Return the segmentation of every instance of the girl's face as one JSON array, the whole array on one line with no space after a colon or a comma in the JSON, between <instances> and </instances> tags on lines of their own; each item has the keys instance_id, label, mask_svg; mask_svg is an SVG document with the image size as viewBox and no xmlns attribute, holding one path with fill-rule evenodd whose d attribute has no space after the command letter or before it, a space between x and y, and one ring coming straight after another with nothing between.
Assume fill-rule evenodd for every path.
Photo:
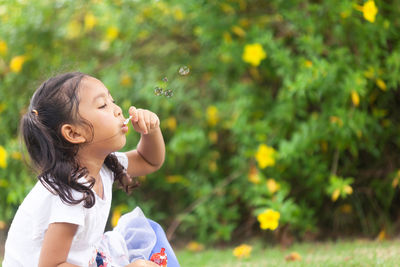
<instances>
[{"instance_id":1,"label":"girl's face","mask_svg":"<svg viewBox=\"0 0 400 267\"><path fill-rule=\"evenodd\" d=\"M108 90L100 80L87 76L81 80L79 91L79 113L82 118L90 122L93 127L93 132L87 132L87 141L86 146L90 146L98 152L108 154L122 148L126 142L126 137L125 135L128 130L127 126L123 126L124 119L121 108L115 104L113 99ZM93 134L93 139L91 139L91 134Z\"/></svg>"}]
</instances>

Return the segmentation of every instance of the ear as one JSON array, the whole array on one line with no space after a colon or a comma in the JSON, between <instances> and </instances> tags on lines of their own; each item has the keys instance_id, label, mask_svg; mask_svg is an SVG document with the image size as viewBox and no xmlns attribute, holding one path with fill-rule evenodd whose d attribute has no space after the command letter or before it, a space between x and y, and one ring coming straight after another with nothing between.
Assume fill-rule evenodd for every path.
<instances>
[{"instance_id":1,"label":"ear","mask_svg":"<svg viewBox=\"0 0 400 267\"><path fill-rule=\"evenodd\" d=\"M85 143L86 141L86 139L84 135L82 135L80 129L76 126L69 124L64 124L61 128L61 133L65 139L69 142L74 144L78 144Z\"/></svg>"}]
</instances>

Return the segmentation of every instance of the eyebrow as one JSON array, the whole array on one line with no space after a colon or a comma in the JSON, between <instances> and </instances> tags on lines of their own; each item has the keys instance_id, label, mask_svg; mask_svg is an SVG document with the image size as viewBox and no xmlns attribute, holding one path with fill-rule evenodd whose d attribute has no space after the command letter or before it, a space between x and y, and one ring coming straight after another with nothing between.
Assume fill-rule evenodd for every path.
<instances>
[{"instance_id":1,"label":"eyebrow","mask_svg":"<svg viewBox=\"0 0 400 267\"><path fill-rule=\"evenodd\" d=\"M94 97L92 102L95 102L98 98L103 97L105 97L107 95L103 92ZM111 95L109 91L106 92L108 92L108 96L110 96Z\"/></svg>"}]
</instances>

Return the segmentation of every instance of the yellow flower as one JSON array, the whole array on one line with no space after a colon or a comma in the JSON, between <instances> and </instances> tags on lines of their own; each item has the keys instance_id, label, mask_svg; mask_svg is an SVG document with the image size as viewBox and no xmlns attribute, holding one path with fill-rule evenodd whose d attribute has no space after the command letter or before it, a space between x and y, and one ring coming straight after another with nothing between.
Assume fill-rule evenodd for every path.
<instances>
[{"instance_id":1,"label":"yellow flower","mask_svg":"<svg viewBox=\"0 0 400 267\"><path fill-rule=\"evenodd\" d=\"M123 86L127 87L131 85L132 85L132 81L131 77L127 74L122 74L120 78L120 84Z\"/></svg>"},{"instance_id":2,"label":"yellow flower","mask_svg":"<svg viewBox=\"0 0 400 267\"><path fill-rule=\"evenodd\" d=\"M6 103L0 103L0 114L6 109L7 105Z\"/></svg>"},{"instance_id":3,"label":"yellow flower","mask_svg":"<svg viewBox=\"0 0 400 267\"><path fill-rule=\"evenodd\" d=\"M210 131L208 135L209 141L214 144L217 143L218 139L218 133L215 131Z\"/></svg>"},{"instance_id":4,"label":"yellow flower","mask_svg":"<svg viewBox=\"0 0 400 267\"><path fill-rule=\"evenodd\" d=\"M212 172L214 172L218 169L217 162L213 160L214 161L209 161L209 170Z\"/></svg>"},{"instance_id":5,"label":"yellow flower","mask_svg":"<svg viewBox=\"0 0 400 267\"><path fill-rule=\"evenodd\" d=\"M4 147L0 145L0 168L1 168L5 169L7 166L7 160L8 154Z\"/></svg>"},{"instance_id":6,"label":"yellow flower","mask_svg":"<svg viewBox=\"0 0 400 267\"><path fill-rule=\"evenodd\" d=\"M288 261L301 261L301 255L297 252L293 252L289 254L290 255L285 256L285 260Z\"/></svg>"},{"instance_id":7,"label":"yellow flower","mask_svg":"<svg viewBox=\"0 0 400 267\"><path fill-rule=\"evenodd\" d=\"M247 33L243 30L244 29L236 25L234 25L233 27L232 25L232 29L231 27L233 34L234 32L237 36L241 37L244 37L246 34Z\"/></svg>"},{"instance_id":8,"label":"yellow flower","mask_svg":"<svg viewBox=\"0 0 400 267\"><path fill-rule=\"evenodd\" d=\"M2 40L0 40L0 55L5 55L7 53L8 47L6 42Z\"/></svg>"},{"instance_id":9,"label":"yellow flower","mask_svg":"<svg viewBox=\"0 0 400 267\"><path fill-rule=\"evenodd\" d=\"M272 179L273 178L267 180L267 187L270 193L273 194L280 189L280 184L275 181L276 180Z\"/></svg>"},{"instance_id":10,"label":"yellow flower","mask_svg":"<svg viewBox=\"0 0 400 267\"><path fill-rule=\"evenodd\" d=\"M226 43L230 43L232 42L232 38L230 33L225 31L223 34L223 38Z\"/></svg>"},{"instance_id":11,"label":"yellow flower","mask_svg":"<svg viewBox=\"0 0 400 267\"><path fill-rule=\"evenodd\" d=\"M221 10L225 13L229 15L231 15L235 14L235 9L230 5L225 3L221 3L220 6Z\"/></svg>"},{"instance_id":12,"label":"yellow flower","mask_svg":"<svg viewBox=\"0 0 400 267\"><path fill-rule=\"evenodd\" d=\"M120 219L122 212L124 212L126 211L128 207L126 205L122 204L114 208L111 220L111 224L113 228L117 225L119 219Z\"/></svg>"},{"instance_id":13,"label":"yellow flower","mask_svg":"<svg viewBox=\"0 0 400 267\"><path fill-rule=\"evenodd\" d=\"M157 8L165 14L167 14L167 15L171 13L171 10L169 6L167 5L162 1L157 1L156 5L155 3L156 8ZM150 6L150 11L146 11L150 13L151 16L152 12L153 14L152 9Z\"/></svg>"},{"instance_id":14,"label":"yellow flower","mask_svg":"<svg viewBox=\"0 0 400 267\"><path fill-rule=\"evenodd\" d=\"M190 184L189 180L184 177L185 176L179 175L169 175L165 177L167 183L173 184L175 183L179 183L187 186L188 185Z\"/></svg>"},{"instance_id":15,"label":"yellow flower","mask_svg":"<svg viewBox=\"0 0 400 267\"><path fill-rule=\"evenodd\" d=\"M22 55L18 56L16 56L11 59L10 64L10 68L12 72L18 73L22 70L23 64L24 64L26 60L26 56Z\"/></svg>"},{"instance_id":16,"label":"yellow flower","mask_svg":"<svg viewBox=\"0 0 400 267\"><path fill-rule=\"evenodd\" d=\"M207 119L208 123L210 126L214 126L218 123L219 119L218 114L218 109L214 106L209 106L207 109Z\"/></svg>"},{"instance_id":17,"label":"yellow flower","mask_svg":"<svg viewBox=\"0 0 400 267\"><path fill-rule=\"evenodd\" d=\"M382 229L379 233L376 239L379 241L383 241L383 240L387 239L387 237L385 229Z\"/></svg>"},{"instance_id":18,"label":"yellow flower","mask_svg":"<svg viewBox=\"0 0 400 267\"><path fill-rule=\"evenodd\" d=\"M174 183L178 183L183 181L184 179L182 175L170 175L166 177L166 181L169 183L173 184Z\"/></svg>"},{"instance_id":19,"label":"yellow flower","mask_svg":"<svg viewBox=\"0 0 400 267\"><path fill-rule=\"evenodd\" d=\"M170 117L166 120L166 124L167 128L171 130L171 131L175 131L177 126L177 121L175 117Z\"/></svg>"},{"instance_id":20,"label":"yellow flower","mask_svg":"<svg viewBox=\"0 0 400 267\"><path fill-rule=\"evenodd\" d=\"M244 51L242 57L243 61L249 63L254 66L259 66L261 61L267 57L267 55L260 43L256 43L254 44L249 44L244 47Z\"/></svg>"},{"instance_id":21,"label":"yellow flower","mask_svg":"<svg viewBox=\"0 0 400 267\"><path fill-rule=\"evenodd\" d=\"M378 9L375 4L376 3L372 0L368 0L363 6L363 15L365 19L373 23L375 20L376 14L378 13Z\"/></svg>"},{"instance_id":22,"label":"yellow flower","mask_svg":"<svg viewBox=\"0 0 400 267\"><path fill-rule=\"evenodd\" d=\"M398 186L400 178L400 170L398 170L397 173L392 182L392 187L394 188Z\"/></svg>"},{"instance_id":23,"label":"yellow flower","mask_svg":"<svg viewBox=\"0 0 400 267\"><path fill-rule=\"evenodd\" d=\"M350 185L346 185L345 187L344 185L343 191L347 194L352 194L353 192L353 190L351 186Z\"/></svg>"},{"instance_id":24,"label":"yellow flower","mask_svg":"<svg viewBox=\"0 0 400 267\"><path fill-rule=\"evenodd\" d=\"M339 189L335 189L332 194L331 198L334 203L338 198L340 194L340 190Z\"/></svg>"},{"instance_id":25,"label":"yellow flower","mask_svg":"<svg viewBox=\"0 0 400 267\"><path fill-rule=\"evenodd\" d=\"M357 107L358 107L360 102L360 98L357 92L353 90L351 93L351 98L354 106Z\"/></svg>"},{"instance_id":26,"label":"yellow flower","mask_svg":"<svg viewBox=\"0 0 400 267\"><path fill-rule=\"evenodd\" d=\"M363 6L356 6L356 9L362 12L363 12L363 17L368 21L372 23L375 22L375 19L378 12L378 9L373 0L369 0L365 2Z\"/></svg>"},{"instance_id":27,"label":"yellow flower","mask_svg":"<svg viewBox=\"0 0 400 267\"><path fill-rule=\"evenodd\" d=\"M343 122L342 119L336 116L331 116L330 118L330 122L334 124L339 124L337 125L341 127L343 126Z\"/></svg>"},{"instance_id":28,"label":"yellow flower","mask_svg":"<svg viewBox=\"0 0 400 267\"><path fill-rule=\"evenodd\" d=\"M22 158L22 154L20 152L16 151L14 151L13 153L12 151L11 158L12 158L16 160L21 160Z\"/></svg>"},{"instance_id":29,"label":"yellow flower","mask_svg":"<svg viewBox=\"0 0 400 267\"><path fill-rule=\"evenodd\" d=\"M252 250L252 247L246 244L243 244L237 247L233 250L233 255L239 259L244 258L249 258Z\"/></svg>"},{"instance_id":30,"label":"yellow flower","mask_svg":"<svg viewBox=\"0 0 400 267\"><path fill-rule=\"evenodd\" d=\"M256 184L258 184L262 181L261 180L259 173L257 169L253 164L250 168L248 175L248 179L251 183Z\"/></svg>"},{"instance_id":31,"label":"yellow flower","mask_svg":"<svg viewBox=\"0 0 400 267\"><path fill-rule=\"evenodd\" d=\"M305 67L310 68L314 65L313 64L312 61L308 60L307 59L304 63Z\"/></svg>"},{"instance_id":32,"label":"yellow flower","mask_svg":"<svg viewBox=\"0 0 400 267\"><path fill-rule=\"evenodd\" d=\"M80 22L76 20L72 20L67 26L67 32L66 37L69 39L73 39L78 38L81 34L82 30L82 26Z\"/></svg>"},{"instance_id":33,"label":"yellow flower","mask_svg":"<svg viewBox=\"0 0 400 267\"><path fill-rule=\"evenodd\" d=\"M376 84L382 91L386 91L387 90L387 86L386 83L381 79L379 77L376 81Z\"/></svg>"},{"instance_id":34,"label":"yellow flower","mask_svg":"<svg viewBox=\"0 0 400 267\"><path fill-rule=\"evenodd\" d=\"M201 244L197 242L193 241L192 241L187 244L186 249L188 249L190 251L194 252L198 252L204 250L204 245Z\"/></svg>"},{"instance_id":35,"label":"yellow flower","mask_svg":"<svg viewBox=\"0 0 400 267\"><path fill-rule=\"evenodd\" d=\"M106 34L106 38L108 41L112 41L116 39L117 38L119 34L119 30L118 28L114 26L111 26L107 28Z\"/></svg>"},{"instance_id":36,"label":"yellow flower","mask_svg":"<svg viewBox=\"0 0 400 267\"><path fill-rule=\"evenodd\" d=\"M5 188L9 187L9 183L8 180L1 178L0 179L0 188Z\"/></svg>"},{"instance_id":37,"label":"yellow flower","mask_svg":"<svg viewBox=\"0 0 400 267\"><path fill-rule=\"evenodd\" d=\"M264 144L261 144L258 149L255 156L256 159L260 168L263 169L269 166L274 166L275 164L275 159L276 151L275 149Z\"/></svg>"},{"instance_id":38,"label":"yellow flower","mask_svg":"<svg viewBox=\"0 0 400 267\"><path fill-rule=\"evenodd\" d=\"M91 31L97 23L97 18L91 13L87 13L85 16L84 21L84 25L85 31Z\"/></svg>"},{"instance_id":39,"label":"yellow flower","mask_svg":"<svg viewBox=\"0 0 400 267\"><path fill-rule=\"evenodd\" d=\"M374 78L375 74L375 69L373 67L369 66L367 70L364 71L364 75L366 78L370 79Z\"/></svg>"},{"instance_id":40,"label":"yellow flower","mask_svg":"<svg viewBox=\"0 0 400 267\"><path fill-rule=\"evenodd\" d=\"M266 209L265 211L257 216L257 219L260 223L260 228L264 230L267 229L275 230L278 226L280 217L280 213L271 209Z\"/></svg>"},{"instance_id":41,"label":"yellow flower","mask_svg":"<svg viewBox=\"0 0 400 267\"><path fill-rule=\"evenodd\" d=\"M116 208L113 212L111 220L111 224L113 228L116 227L117 224L119 219L120 219L121 215L121 213L120 209Z\"/></svg>"},{"instance_id":42,"label":"yellow flower","mask_svg":"<svg viewBox=\"0 0 400 267\"><path fill-rule=\"evenodd\" d=\"M176 21L182 21L184 18L184 14L182 10L180 9L182 8L177 7L179 8L175 8L173 11L173 16Z\"/></svg>"}]
</instances>

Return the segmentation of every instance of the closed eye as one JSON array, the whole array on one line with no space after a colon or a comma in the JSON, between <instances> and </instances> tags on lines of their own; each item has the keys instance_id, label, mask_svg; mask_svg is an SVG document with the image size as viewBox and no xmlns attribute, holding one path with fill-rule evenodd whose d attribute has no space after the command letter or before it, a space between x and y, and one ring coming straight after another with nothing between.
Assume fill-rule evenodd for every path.
<instances>
[{"instance_id":1,"label":"closed eye","mask_svg":"<svg viewBox=\"0 0 400 267\"><path fill-rule=\"evenodd\" d=\"M107 103L104 103L103 105L99 107L99 109L103 109L103 108L107 107ZM114 105L115 104L115 100L111 99L111 101Z\"/></svg>"}]
</instances>

